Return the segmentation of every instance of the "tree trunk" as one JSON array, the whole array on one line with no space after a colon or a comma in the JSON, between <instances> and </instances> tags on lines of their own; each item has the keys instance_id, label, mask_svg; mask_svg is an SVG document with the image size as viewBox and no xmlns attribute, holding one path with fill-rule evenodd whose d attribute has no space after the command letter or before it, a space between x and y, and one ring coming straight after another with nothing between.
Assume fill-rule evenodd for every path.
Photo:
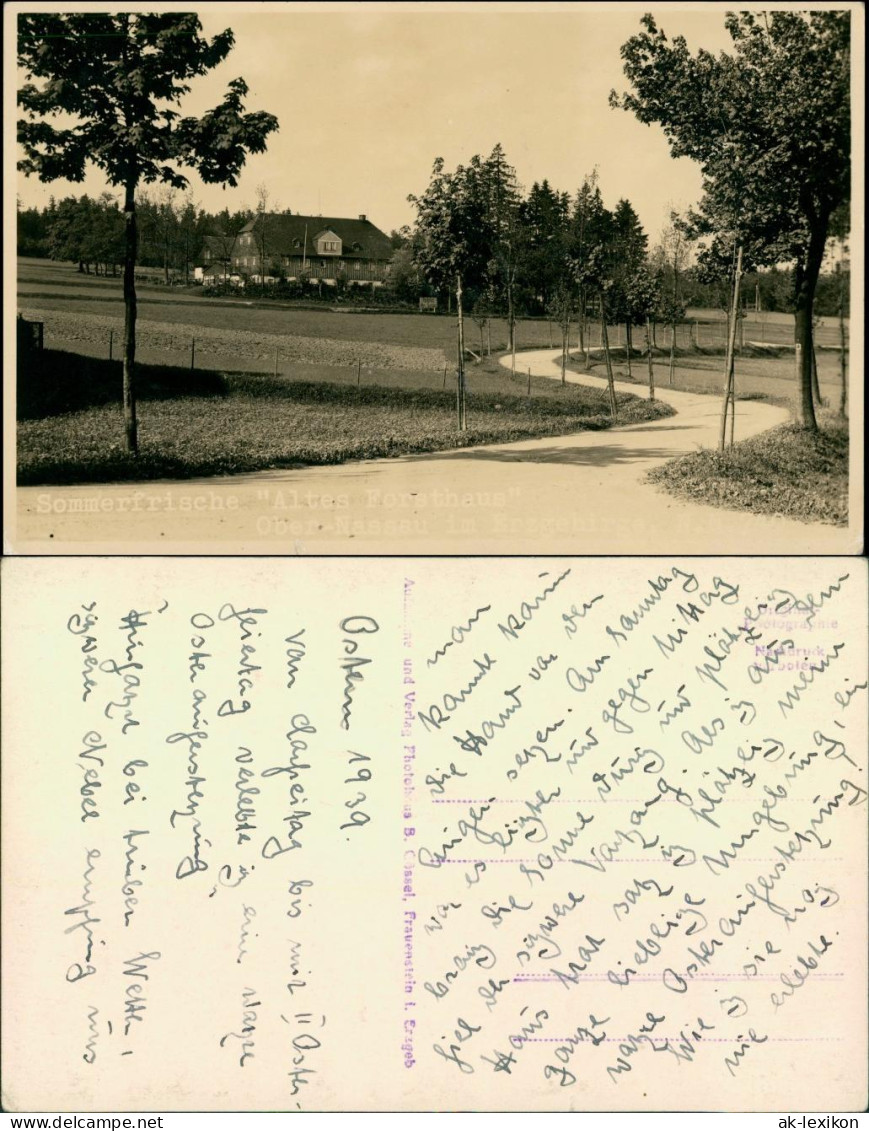
<instances>
[{"instance_id":1,"label":"tree trunk","mask_svg":"<svg viewBox=\"0 0 869 1131\"><path fill-rule=\"evenodd\" d=\"M632 377L631 357L632 349L632 324L629 319L626 323L626 348L627 370L628 378Z\"/></svg>"},{"instance_id":2,"label":"tree trunk","mask_svg":"<svg viewBox=\"0 0 869 1131\"><path fill-rule=\"evenodd\" d=\"M510 340L509 345L511 353L511 373L515 378L516 350L516 329L515 320L511 320L508 325L508 331Z\"/></svg>"},{"instance_id":3,"label":"tree trunk","mask_svg":"<svg viewBox=\"0 0 869 1131\"><path fill-rule=\"evenodd\" d=\"M838 271L840 278L838 309L839 331L839 345L840 379L841 380L839 413L843 418L847 418L847 374L845 321L844 319L845 299L844 281L841 269L841 264L838 264Z\"/></svg>"},{"instance_id":4,"label":"tree trunk","mask_svg":"<svg viewBox=\"0 0 869 1131\"><path fill-rule=\"evenodd\" d=\"M676 325L674 321L671 325L671 342L669 364L669 385L672 386L674 381L675 356Z\"/></svg>"},{"instance_id":5,"label":"tree trunk","mask_svg":"<svg viewBox=\"0 0 869 1131\"><path fill-rule=\"evenodd\" d=\"M138 443L134 375L136 343L135 336L137 309L135 283L135 270L138 238L135 205L135 182L131 180L126 183L124 212L125 216L125 239L123 289L125 308L123 352L123 401L126 447L131 454L138 454Z\"/></svg>"},{"instance_id":6,"label":"tree trunk","mask_svg":"<svg viewBox=\"0 0 869 1131\"><path fill-rule=\"evenodd\" d=\"M491 356L491 319L487 317L486 323L487 341L487 356Z\"/></svg>"},{"instance_id":7,"label":"tree trunk","mask_svg":"<svg viewBox=\"0 0 869 1131\"><path fill-rule=\"evenodd\" d=\"M464 431L466 427L465 420L465 385L464 362L464 341L462 295L462 283L461 274L456 275L456 297L458 344L457 391L457 399L458 431Z\"/></svg>"},{"instance_id":8,"label":"tree trunk","mask_svg":"<svg viewBox=\"0 0 869 1131\"><path fill-rule=\"evenodd\" d=\"M617 410L611 359L609 349L608 335L606 321L606 315L602 301L601 306L601 341L604 353L606 368L611 414L615 418Z\"/></svg>"},{"instance_id":9,"label":"tree trunk","mask_svg":"<svg viewBox=\"0 0 869 1131\"><path fill-rule=\"evenodd\" d=\"M812 363L812 387L813 397L816 405L823 406L823 401L820 389L818 376L816 350L813 339L811 359Z\"/></svg>"},{"instance_id":10,"label":"tree trunk","mask_svg":"<svg viewBox=\"0 0 869 1131\"><path fill-rule=\"evenodd\" d=\"M736 260L732 300L729 314L725 369L725 386L722 410L719 443L719 451L725 451L728 412L731 407L735 418L734 373L734 359L738 311L738 299L742 268L742 246L739 244ZM731 446L733 442L733 424L731 430Z\"/></svg>"},{"instance_id":11,"label":"tree trunk","mask_svg":"<svg viewBox=\"0 0 869 1131\"><path fill-rule=\"evenodd\" d=\"M651 335L651 327L650 320L647 316L646 325L646 338L649 381L649 400L653 401L655 398L654 372L652 356Z\"/></svg>"},{"instance_id":12,"label":"tree trunk","mask_svg":"<svg viewBox=\"0 0 869 1131\"><path fill-rule=\"evenodd\" d=\"M567 344L567 322L562 322L562 347L561 370L561 381L562 385L566 385L566 376L567 354L568 347Z\"/></svg>"},{"instance_id":13,"label":"tree trunk","mask_svg":"<svg viewBox=\"0 0 869 1131\"><path fill-rule=\"evenodd\" d=\"M797 381L796 414L798 424L813 431L818 431L814 410L812 383L812 357L813 341L812 324L814 297L824 251L828 217L815 217L811 225L808 251L805 264L797 262L795 273L795 364Z\"/></svg>"}]
</instances>

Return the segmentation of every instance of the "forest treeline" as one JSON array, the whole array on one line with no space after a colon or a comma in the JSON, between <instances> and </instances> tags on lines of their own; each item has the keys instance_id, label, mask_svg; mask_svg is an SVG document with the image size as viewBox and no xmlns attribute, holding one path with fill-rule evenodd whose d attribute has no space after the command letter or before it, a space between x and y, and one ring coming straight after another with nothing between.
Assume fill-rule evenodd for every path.
<instances>
[{"instance_id":1,"label":"forest treeline","mask_svg":"<svg viewBox=\"0 0 869 1131\"><path fill-rule=\"evenodd\" d=\"M51 199L46 207L17 208L17 254L22 257L47 258L75 263L82 273L117 275L123 260L124 220L117 198L108 194ZM600 219L603 203L593 175L574 197L553 188L544 178L523 195L511 181L512 204L517 205L522 264L517 273L515 292L516 314L556 314L565 297L559 290L559 261L578 224L577 207L592 204ZM663 322L688 307L726 308L727 297L720 281L710 280L691 258L690 249L670 223L652 246L629 201L620 200L610 214L613 258L624 277L626 267L634 271L639 260L648 265L658 297L656 314ZM140 266L160 269L165 280L191 281L207 235L233 236L258 213L250 208L209 212L196 206L192 199L144 194L138 200ZM793 312L794 271L781 266L745 274L742 286L743 305L749 310ZM408 227L389 232L395 251L391 289L398 300L412 303L434 291L419 271L413 251L414 231ZM836 315L842 279L831 270L819 278L816 314ZM480 310L486 304L485 288L472 289L472 298ZM662 309L675 299L680 311Z\"/></svg>"}]
</instances>

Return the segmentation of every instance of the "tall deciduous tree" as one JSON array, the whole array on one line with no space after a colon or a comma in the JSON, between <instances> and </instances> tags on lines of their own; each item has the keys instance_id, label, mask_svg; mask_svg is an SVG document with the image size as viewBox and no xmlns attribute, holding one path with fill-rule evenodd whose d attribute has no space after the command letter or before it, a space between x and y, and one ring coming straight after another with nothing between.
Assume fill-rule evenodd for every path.
<instances>
[{"instance_id":1,"label":"tall deciduous tree","mask_svg":"<svg viewBox=\"0 0 869 1131\"><path fill-rule=\"evenodd\" d=\"M675 364L676 328L684 317L686 308L682 292L682 277L688 262L689 250L685 225L675 211L671 211L669 219L661 234L660 241L654 257L661 273L661 291L657 312L661 319L669 324L671 333L670 344L669 385L673 385Z\"/></svg>"},{"instance_id":2,"label":"tall deciduous tree","mask_svg":"<svg viewBox=\"0 0 869 1131\"><path fill-rule=\"evenodd\" d=\"M183 249L185 286L190 280L190 267L200 254L202 243L199 227L199 220L196 203L193 198L192 193L188 192L183 200L178 217L180 227L181 245Z\"/></svg>"},{"instance_id":3,"label":"tall deciduous tree","mask_svg":"<svg viewBox=\"0 0 869 1131\"><path fill-rule=\"evenodd\" d=\"M271 273L271 253L270 249L272 220L273 214L279 210L276 204L270 210L270 193L266 183L261 183L256 186L257 205L255 210L256 218L255 235L259 257L259 270L261 295L265 293L266 276Z\"/></svg>"},{"instance_id":4,"label":"tall deciduous tree","mask_svg":"<svg viewBox=\"0 0 869 1131\"><path fill-rule=\"evenodd\" d=\"M654 399L655 392L652 353L652 319L660 307L661 299L661 282L660 275L653 271L649 259L643 259L631 275L625 294L625 303L631 319L636 324L643 324L645 328L645 342L649 379L649 399Z\"/></svg>"},{"instance_id":5,"label":"tall deciduous tree","mask_svg":"<svg viewBox=\"0 0 869 1131\"><path fill-rule=\"evenodd\" d=\"M51 258L71 260L78 263L80 272L90 273L92 265L97 275L102 267L104 275L110 270L115 274L116 266L123 260L123 219L111 194L105 193L95 200L85 195L79 198L69 197L51 208L47 225L47 247Z\"/></svg>"},{"instance_id":6,"label":"tall deciduous tree","mask_svg":"<svg viewBox=\"0 0 869 1131\"><path fill-rule=\"evenodd\" d=\"M57 205L47 229L47 243L50 257L55 260L69 260L77 263L79 273L90 272L90 262L85 260L84 243L89 216L92 210L92 201L85 195L80 198L68 197L61 200Z\"/></svg>"},{"instance_id":7,"label":"tall deciduous tree","mask_svg":"<svg viewBox=\"0 0 869 1131\"><path fill-rule=\"evenodd\" d=\"M584 352L585 365L589 360L589 337L587 321L590 302L595 292L595 270L599 263L602 222L605 211L598 183L597 169L586 176L576 195L570 223L570 248L579 290L579 325L580 347Z\"/></svg>"},{"instance_id":8,"label":"tall deciduous tree","mask_svg":"<svg viewBox=\"0 0 869 1131\"><path fill-rule=\"evenodd\" d=\"M583 304L594 298L600 322L600 333L607 375L611 415L616 417L617 405L607 326L616 305L616 278L619 266L619 251L615 236L613 214L605 208L595 174L586 179L578 195L574 219L571 257L575 279L579 287Z\"/></svg>"},{"instance_id":9,"label":"tall deciduous tree","mask_svg":"<svg viewBox=\"0 0 869 1131\"><path fill-rule=\"evenodd\" d=\"M156 244L159 249L160 262L164 272L164 283L169 286L177 240L178 219L176 214L175 197L175 189L169 185L164 187L157 197L155 215L155 230L154 235Z\"/></svg>"},{"instance_id":10,"label":"tall deciduous tree","mask_svg":"<svg viewBox=\"0 0 869 1131\"><path fill-rule=\"evenodd\" d=\"M747 263L795 262L795 338L798 384L797 415L800 424L816 429L812 393L812 320L814 297L832 212L848 198L850 186L850 12L827 10L728 13L725 24L733 42L733 54L690 53L682 36L669 41L650 14L643 18L644 30L622 46L625 73L634 90L620 97L613 91L610 103L634 112L641 122L661 124L674 157L688 156L700 163L704 178L704 196L700 211L712 232L724 227L737 232Z\"/></svg>"},{"instance_id":11,"label":"tall deciduous tree","mask_svg":"<svg viewBox=\"0 0 869 1131\"><path fill-rule=\"evenodd\" d=\"M267 137L277 126L277 118L266 112L244 113L245 82L239 78L230 82L222 103L199 118L181 118L174 109L189 90L189 79L205 74L226 58L235 40L229 28L209 41L201 35L201 24L195 13L149 13L100 12L77 14L30 12L18 15L18 60L28 79L17 95L25 117L18 121L18 139L26 154L18 169L45 182L61 178L81 182L89 161L98 166L110 184L123 188L125 227L124 282L125 312L123 390L127 450L138 451L134 387L136 302L135 273L137 250L136 193L141 184L159 183L185 190L189 181L178 167L195 169L204 182L235 185L248 153L264 151ZM75 124L58 129L45 119L57 114L69 116Z\"/></svg>"},{"instance_id":12,"label":"tall deciduous tree","mask_svg":"<svg viewBox=\"0 0 869 1131\"><path fill-rule=\"evenodd\" d=\"M457 312L457 410L459 431L465 430L464 328L463 294L468 288L485 289L489 281L488 270L492 259L491 232L487 224L488 203L482 163L477 156L466 166L459 166L453 173L445 172L443 158L436 158L429 185L422 197L409 196L409 201L416 207L417 217L413 241L414 259L430 283L441 290L455 290Z\"/></svg>"}]
</instances>

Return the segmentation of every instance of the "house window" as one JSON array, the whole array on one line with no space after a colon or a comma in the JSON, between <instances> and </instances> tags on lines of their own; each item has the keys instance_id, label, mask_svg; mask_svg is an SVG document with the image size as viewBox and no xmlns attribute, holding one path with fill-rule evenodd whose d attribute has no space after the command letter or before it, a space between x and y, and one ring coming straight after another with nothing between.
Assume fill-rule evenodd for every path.
<instances>
[{"instance_id":1,"label":"house window","mask_svg":"<svg viewBox=\"0 0 869 1131\"><path fill-rule=\"evenodd\" d=\"M303 245L299 239L294 239L293 243L293 247L295 248L299 248Z\"/></svg>"}]
</instances>

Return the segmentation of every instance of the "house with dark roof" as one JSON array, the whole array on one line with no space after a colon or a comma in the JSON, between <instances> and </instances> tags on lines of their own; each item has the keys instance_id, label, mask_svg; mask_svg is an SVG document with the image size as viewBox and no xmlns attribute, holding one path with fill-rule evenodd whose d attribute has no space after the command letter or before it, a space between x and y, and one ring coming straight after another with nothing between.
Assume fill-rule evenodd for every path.
<instances>
[{"instance_id":1,"label":"house with dark roof","mask_svg":"<svg viewBox=\"0 0 869 1131\"><path fill-rule=\"evenodd\" d=\"M202 239L202 248L194 268L194 278L200 282L237 283L241 281L232 265L232 255L236 237L217 234L205 234Z\"/></svg>"},{"instance_id":2,"label":"house with dark roof","mask_svg":"<svg viewBox=\"0 0 869 1131\"><path fill-rule=\"evenodd\" d=\"M340 279L351 285L362 283L381 285L387 280L394 250L388 237L362 214L356 219L330 217L275 214L258 215L245 225L229 246L223 236L206 237L202 258L202 276L222 278L225 273L256 281L280 277L295 279L305 277L334 285Z\"/></svg>"}]
</instances>

